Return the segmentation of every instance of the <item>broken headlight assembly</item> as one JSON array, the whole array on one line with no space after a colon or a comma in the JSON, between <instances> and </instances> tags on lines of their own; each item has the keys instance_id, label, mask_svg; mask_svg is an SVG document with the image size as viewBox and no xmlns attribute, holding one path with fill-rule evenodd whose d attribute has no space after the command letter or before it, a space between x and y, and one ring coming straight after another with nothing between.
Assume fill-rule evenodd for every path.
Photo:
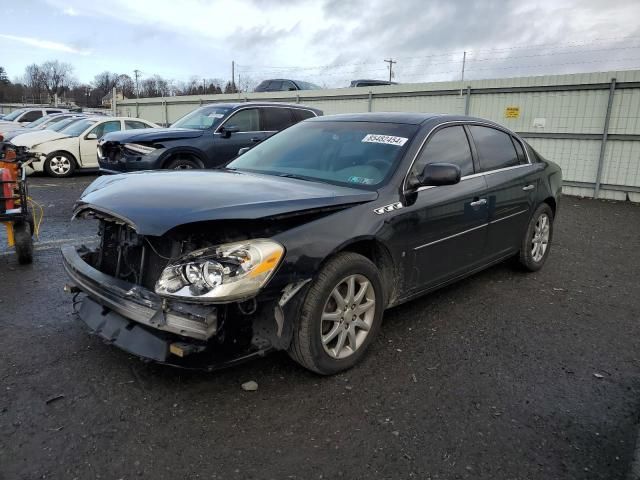
<instances>
[{"instance_id":1,"label":"broken headlight assembly","mask_svg":"<svg viewBox=\"0 0 640 480\"><path fill-rule=\"evenodd\" d=\"M284 254L284 247L277 242L267 239L251 239L197 250L168 265L163 271L155 286L155 292L161 295L188 301L230 301L242 299L255 295L269 280L279 264Z\"/></svg>"}]
</instances>

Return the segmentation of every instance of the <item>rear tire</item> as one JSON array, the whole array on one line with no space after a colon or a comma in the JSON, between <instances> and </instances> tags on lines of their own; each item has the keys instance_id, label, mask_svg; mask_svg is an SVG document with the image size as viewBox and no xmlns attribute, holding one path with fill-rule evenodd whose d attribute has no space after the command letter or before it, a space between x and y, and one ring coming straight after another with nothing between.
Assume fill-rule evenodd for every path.
<instances>
[{"instance_id":1,"label":"rear tire","mask_svg":"<svg viewBox=\"0 0 640 480\"><path fill-rule=\"evenodd\" d=\"M374 264L367 258L353 252L345 252L337 255L324 266L311 286L304 300L301 310L301 314L294 328L293 338L289 350L289 355L297 362L307 369L323 375L330 375L351 368L361 360L380 329L384 307L384 293L380 273Z\"/></svg>"},{"instance_id":2,"label":"rear tire","mask_svg":"<svg viewBox=\"0 0 640 480\"><path fill-rule=\"evenodd\" d=\"M521 266L528 271L533 272L540 270L544 264L549 254L553 235L553 224L554 216L551 208L548 204L544 203L536 209L531 219L521 244L518 260Z\"/></svg>"},{"instance_id":3,"label":"rear tire","mask_svg":"<svg viewBox=\"0 0 640 480\"><path fill-rule=\"evenodd\" d=\"M195 169L200 168L200 165L195 161L189 159L183 158L180 158L173 160L168 164L167 168L174 170L182 170Z\"/></svg>"},{"instance_id":4,"label":"rear tire","mask_svg":"<svg viewBox=\"0 0 640 480\"><path fill-rule=\"evenodd\" d=\"M13 224L15 248L19 264L31 264L33 259L33 242L32 238L31 227L27 221Z\"/></svg>"},{"instance_id":5,"label":"rear tire","mask_svg":"<svg viewBox=\"0 0 640 480\"><path fill-rule=\"evenodd\" d=\"M76 162L72 155L66 152L62 152L54 152L48 155L44 163L44 169L48 176L59 178L63 178L71 176L76 171Z\"/></svg>"}]
</instances>

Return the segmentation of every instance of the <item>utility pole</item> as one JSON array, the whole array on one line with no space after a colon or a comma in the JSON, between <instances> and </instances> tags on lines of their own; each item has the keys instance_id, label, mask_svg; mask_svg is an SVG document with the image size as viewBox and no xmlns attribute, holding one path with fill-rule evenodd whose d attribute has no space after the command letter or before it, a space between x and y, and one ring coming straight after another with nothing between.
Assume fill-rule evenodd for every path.
<instances>
[{"instance_id":1,"label":"utility pole","mask_svg":"<svg viewBox=\"0 0 640 480\"><path fill-rule=\"evenodd\" d=\"M461 79L461 83L460 96L461 98L463 94L464 76L466 60L466 51L464 51L463 56L462 66Z\"/></svg>"},{"instance_id":2,"label":"utility pole","mask_svg":"<svg viewBox=\"0 0 640 480\"><path fill-rule=\"evenodd\" d=\"M134 70L136 89L136 98L139 98L139 84L138 82L139 76L141 73L141 71L137 69Z\"/></svg>"},{"instance_id":3,"label":"utility pole","mask_svg":"<svg viewBox=\"0 0 640 480\"><path fill-rule=\"evenodd\" d=\"M203 94L206 94L206 79L204 78L202 79L203 87Z\"/></svg>"},{"instance_id":4,"label":"utility pole","mask_svg":"<svg viewBox=\"0 0 640 480\"><path fill-rule=\"evenodd\" d=\"M384 59L384 62L388 63L389 73L389 82L391 83L393 75L392 68L393 70L393 64L397 63L397 61L395 61L391 58L389 59Z\"/></svg>"},{"instance_id":5,"label":"utility pole","mask_svg":"<svg viewBox=\"0 0 640 480\"><path fill-rule=\"evenodd\" d=\"M232 61L231 71L232 75L231 84L231 88L234 94L236 92L235 83L235 61Z\"/></svg>"}]
</instances>

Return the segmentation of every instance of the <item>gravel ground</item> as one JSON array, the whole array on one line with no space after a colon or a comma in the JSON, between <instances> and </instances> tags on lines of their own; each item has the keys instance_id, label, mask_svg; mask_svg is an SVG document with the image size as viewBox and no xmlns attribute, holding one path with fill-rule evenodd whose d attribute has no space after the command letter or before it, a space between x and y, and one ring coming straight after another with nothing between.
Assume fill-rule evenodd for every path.
<instances>
[{"instance_id":1,"label":"gravel ground","mask_svg":"<svg viewBox=\"0 0 640 480\"><path fill-rule=\"evenodd\" d=\"M640 322L640 205L563 198L555 240L547 266L536 274L522 274L504 263L433 294L387 312L382 332L362 365L344 374L326 379L304 371L282 353L214 374L187 372L145 364L87 334L82 324L71 315L71 299L61 291L65 280L58 251L59 245L92 237L92 226L68 221L73 203L93 175L64 180L31 178L31 195L45 207L45 219L33 266L22 267L0 247L0 479L195 479L370 478L495 479L624 479L632 458L640 412ZM252 379L260 384L257 392L242 391L241 384Z\"/></svg>"}]
</instances>

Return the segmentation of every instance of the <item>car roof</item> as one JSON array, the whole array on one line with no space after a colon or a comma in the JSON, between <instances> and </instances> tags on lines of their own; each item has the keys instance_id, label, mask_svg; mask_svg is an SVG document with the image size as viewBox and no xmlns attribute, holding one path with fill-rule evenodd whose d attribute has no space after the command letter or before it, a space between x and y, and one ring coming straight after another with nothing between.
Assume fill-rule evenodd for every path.
<instances>
[{"instance_id":1,"label":"car roof","mask_svg":"<svg viewBox=\"0 0 640 480\"><path fill-rule=\"evenodd\" d=\"M302 104L295 104L280 102L235 102L233 103L213 103L204 105L199 108L210 107L218 107L236 109L236 108L252 106L255 107L269 107L269 106L294 108L298 108L320 112L322 111L314 107L310 107Z\"/></svg>"},{"instance_id":2,"label":"car roof","mask_svg":"<svg viewBox=\"0 0 640 480\"><path fill-rule=\"evenodd\" d=\"M315 122L320 121L368 122L381 123L393 123L417 125L422 125L428 123L432 123L435 125L448 122L463 121L474 121L499 127L506 128L494 122L480 118L461 115L457 115L433 113L399 112L372 112L370 113L343 114L327 115L306 120Z\"/></svg>"}]
</instances>

